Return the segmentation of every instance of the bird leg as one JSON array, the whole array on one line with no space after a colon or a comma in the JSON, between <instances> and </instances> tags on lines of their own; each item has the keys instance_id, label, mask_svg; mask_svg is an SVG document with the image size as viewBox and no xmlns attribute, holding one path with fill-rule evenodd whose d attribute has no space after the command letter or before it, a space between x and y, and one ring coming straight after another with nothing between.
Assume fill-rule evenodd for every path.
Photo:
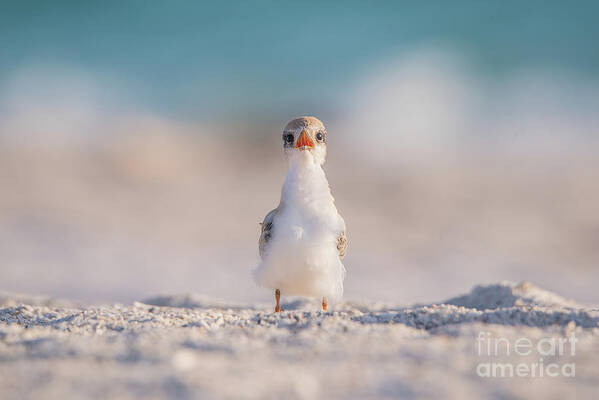
<instances>
[{"instance_id":1,"label":"bird leg","mask_svg":"<svg viewBox=\"0 0 599 400\"><path fill-rule=\"evenodd\" d=\"M323 311L327 312L327 306L328 306L327 302L326 297L323 297L322 303L322 307Z\"/></svg>"},{"instance_id":2,"label":"bird leg","mask_svg":"<svg viewBox=\"0 0 599 400\"><path fill-rule=\"evenodd\" d=\"M276 303L275 312L281 312L280 299L280 290L278 289L275 290L275 295Z\"/></svg>"}]
</instances>

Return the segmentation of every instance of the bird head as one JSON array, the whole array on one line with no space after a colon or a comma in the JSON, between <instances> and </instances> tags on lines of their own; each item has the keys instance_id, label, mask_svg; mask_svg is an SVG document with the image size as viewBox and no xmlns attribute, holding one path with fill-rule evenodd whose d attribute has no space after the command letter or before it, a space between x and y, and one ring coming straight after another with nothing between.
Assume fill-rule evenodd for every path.
<instances>
[{"instance_id":1,"label":"bird head","mask_svg":"<svg viewBox=\"0 0 599 400\"><path fill-rule=\"evenodd\" d=\"M282 136L285 154L289 157L300 153L307 152L320 164L324 163L326 156L326 129L321 121L314 117L307 116L294 119L285 126Z\"/></svg>"}]
</instances>

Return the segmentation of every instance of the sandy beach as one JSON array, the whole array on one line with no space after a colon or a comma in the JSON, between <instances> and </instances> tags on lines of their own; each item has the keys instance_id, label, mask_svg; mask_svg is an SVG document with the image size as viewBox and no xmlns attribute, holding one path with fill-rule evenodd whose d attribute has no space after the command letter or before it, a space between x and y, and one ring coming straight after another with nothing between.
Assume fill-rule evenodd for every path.
<instances>
[{"instance_id":1,"label":"sandy beach","mask_svg":"<svg viewBox=\"0 0 599 400\"><path fill-rule=\"evenodd\" d=\"M0 390L3 399L109 398L116 399L145 398L151 399L224 398L232 399L397 398L590 398L597 394L599 383L599 309L583 306L528 283L504 283L476 287L470 293L435 304L406 306L383 304L341 303L326 313L318 311L318 303L300 298L285 299L283 313L273 314L270 304L230 304L200 296L159 296L131 304L89 305L38 297L5 293L0 296ZM494 372L509 374L510 365L523 371L519 364L527 365L528 374L523 376L483 376L498 363L503 365ZM530 341L528 352L514 347L518 339ZM533 378L531 364L543 364ZM552 348L551 342L560 343L564 346Z\"/></svg>"}]
</instances>

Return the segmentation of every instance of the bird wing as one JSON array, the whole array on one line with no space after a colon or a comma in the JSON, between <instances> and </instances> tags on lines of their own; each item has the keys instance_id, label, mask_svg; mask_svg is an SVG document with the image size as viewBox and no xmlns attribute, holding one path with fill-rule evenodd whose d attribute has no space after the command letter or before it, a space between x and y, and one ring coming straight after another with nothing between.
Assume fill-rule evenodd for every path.
<instances>
[{"instance_id":1,"label":"bird wing","mask_svg":"<svg viewBox=\"0 0 599 400\"><path fill-rule=\"evenodd\" d=\"M345 256L348 245L348 241L346 233L346 232L345 228L344 230L338 238L337 248L341 259Z\"/></svg>"},{"instance_id":2,"label":"bird wing","mask_svg":"<svg viewBox=\"0 0 599 400\"><path fill-rule=\"evenodd\" d=\"M259 254L262 259L265 251L265 249L267 244L271 238L273 232L274 220L275 215L278 213L278 207L268 213L261 224L261 233L259 239Z\"/></svg>"},{"instance_id":3,"label":"bird wing","mask_svg":"<svg viewBox=\"0 0 599 400\"><path fill-rule=\"evenodd\" d=\"M271 238L274 230L274 219L279 210L278 207L269 212L266 216L261 224L261 231L259 239L259 253L261 258L263 258L265 250L267 244ZM348 241L345 228L338 238L337 245L337 249L339 253L340 258L343 258L345 256L348 245Z\"/></svg>"}]
</instances>

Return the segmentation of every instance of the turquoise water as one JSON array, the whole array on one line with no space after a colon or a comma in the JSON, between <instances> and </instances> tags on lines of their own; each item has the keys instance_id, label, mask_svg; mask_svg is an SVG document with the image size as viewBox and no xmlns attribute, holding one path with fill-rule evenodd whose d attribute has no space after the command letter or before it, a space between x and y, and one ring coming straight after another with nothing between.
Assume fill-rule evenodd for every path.
<instances>
[{"instance_id":1,"label":"turquoise water","mask_svg":"<svg viewBox=\"0 0 599 400\"><path fill-rule=\"evenodd\" d=\"M28 2L4 2L0 16L0 84L7 82L16 71L32 65L65 66L119 82L146 106L164 113L191 117L199 115L241 115L254 111L267 113L313 105L326 108L339 101L339 89L381 60L422 47L446 49L465 58L475 74L485 77L502 77L524 68L554 71L593 81L599 77L599 1L475 1L375 2L348 1L327 3L314 1L292 2L261 1L213 2L184 1Z\"/></svg>"}]
</instances>

